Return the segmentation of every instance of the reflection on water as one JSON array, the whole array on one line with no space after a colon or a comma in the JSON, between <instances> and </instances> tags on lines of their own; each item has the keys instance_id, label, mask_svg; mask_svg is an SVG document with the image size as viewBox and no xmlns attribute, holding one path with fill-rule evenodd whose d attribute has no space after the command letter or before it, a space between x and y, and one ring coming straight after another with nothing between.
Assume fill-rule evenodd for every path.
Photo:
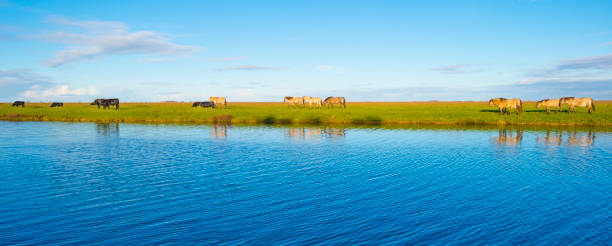
<instances>
[{"instance_id":1,"label":"reflection on water","mask_svg":"<svg viewBox=\"0 0 612 246\"><path fill-rule=\"evenodd\" d=\"M96 123L95 125L97 134L101 136L119 136L119 123Z\"/></svg>"},{"instance_id":2,"label":"reflection on water","mask_svg":"<svg viewBox=\"0 0 612 246\"><path fill-rule=\"evenodd\" d=\"M227 137L227 133L228 127L231 125L223 124L213 124L211 128L211 137L214 138L225 138Z\"/></svg>"},{"instance_id":3,"label":"reflection on water","mask_svg":"<svg viewBox=\"0 0 612 246\"><path fill-rule=\"evenodd\" d=\"M172 242L180 244L240 245L383 244L474 244L478 242L505 245L523 244L552 245L560 243L606 245L610 242L612 188L612 130L608 128L552 128L479 126L469 127L405 127L277 126L122 124L110 123L0 122L0 243L7 244L47 245L60 243L114 245L156 245Z\"/></svg>"},{"instance_id":4,"label":"reflection on water","mask_svg":"<svg viewBox=\"0 0 612 246\"><path fill-rule=\"evenodd\" d=\"M339 138L343 138L346 133L346 128L341 128L326 126L327 127L317 126L309 126L307 127L288 127L284 129L284 135L286 138L297 139L309 139L325 137L334 139Z\"/></svg>"},{"instance_id":5,"label":"reflection on water","mask_svg":"<svg viewBox=\"0 0 612 246\"><path fill-rule=\"evenodd\" d=\"M520 145L523 138L523 131L520 129L512 129L500 128L498 131L498 136L496 137L491 137L492 142L496 143L498 145L512 146L516 146Z\"/></svg>"},{"instance_id":6,"label":"reflection on water","mask_svg":"<svg viewBox=\"0 0 612 246\"><path fill-rule=\"evenodd\" d=\"M545 135L538 134L536 141L544 145L551 146L559 146L564 143L569 146L590 146L594 144L595 136L593 129L589 129L586 131L579 131L575 129L571 130L569 129L564 132L562 129L556 129L552 130L547 130ZM564 142L564 136L567 141Z\"/></svg>"}]
</instances>

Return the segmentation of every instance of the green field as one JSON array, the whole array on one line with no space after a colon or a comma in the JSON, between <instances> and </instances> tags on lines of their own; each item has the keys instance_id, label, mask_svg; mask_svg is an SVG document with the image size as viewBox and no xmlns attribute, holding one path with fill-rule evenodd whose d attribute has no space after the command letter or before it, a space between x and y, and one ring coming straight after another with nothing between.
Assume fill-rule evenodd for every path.
<instances>
[{"instance_id":1,"label":"green field","mask_svg":"<svg viewBox=\"0 0 612 246\"><path fill-rule=\"evenodd\" d=\"M290 108L281 103L229 103L228 108L192 108L190 103L122 103L119 110L105 110L83 103L66 103L63 108L49 108L49 103L27 103L25 108L11 107L9 103L0 103L0 120L23 121L59 121L82 122L131 122L154 123L212 123L255 124L330 124L375 125L403 125L416 124L431 125L435 124L476 125L570 125L599 126L612 126L612 101L597 101L596 112L588 115L586 108L578 108L578 113L553 112L546 114L543 109L535 109L535 102L525 102L524 110L522 114L499 115L496 107L488 107L487 102L363 102L347 103L347 108L323 109L294 107Z\"/></svg>"}]
</instances>

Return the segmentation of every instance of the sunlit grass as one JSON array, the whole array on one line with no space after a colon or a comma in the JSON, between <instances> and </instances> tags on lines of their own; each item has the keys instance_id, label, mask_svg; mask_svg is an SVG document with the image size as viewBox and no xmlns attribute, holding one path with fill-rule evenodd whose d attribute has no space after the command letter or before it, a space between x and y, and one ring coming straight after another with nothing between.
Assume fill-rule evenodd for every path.
<instances>
[{"instance_id":1,"label":"sunlit grass","mask_svg":"<svg viewBox=\"0 0 612 246\"><path fill-rule=\"evenodd\" d=\"M597 101L596 106L597 112L588 115L586 108L578 108L578 113L554 113L546 114L543 109L535 109L535 102L525 102L525 112L521 114L499 115L496 107L490 107L484 102L365 102L347 103L347 108L313 108L289 107L281 103L229 103L228 108L192 108L190 103L122 103L119 110L103 110L85 103L65 103L64 108L49 108L50 103L27 103L25 108L17 108L5 103L0 105L0 120L45 121L81 121L104 122L140 122L163 123L205 123L212 122L237 123L293 124L297 123L320 124L379 124L383 125L404 124L454 124L467 125L490 124L562 125L612 126L612 101Z\"/></svg>"}]
</instances>

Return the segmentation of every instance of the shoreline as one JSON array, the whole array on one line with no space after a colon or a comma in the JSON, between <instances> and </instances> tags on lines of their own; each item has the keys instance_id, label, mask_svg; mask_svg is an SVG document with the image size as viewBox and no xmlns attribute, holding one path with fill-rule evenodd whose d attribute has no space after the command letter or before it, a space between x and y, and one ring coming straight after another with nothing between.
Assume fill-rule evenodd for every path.
<instances>
[{"instance_id":1,"label":"shoreline","mask_svg":"<svg viewBox=\"0 0 612 246\"><path fill-rule=\"evenodd\" d=\"M554 112L546 114L544 109L535 109L535 103L525 102L525 110L522 114L499 115L497 108L489 107L486 102L349 102L346 109L311 108L289 107L282 103L242 102L229 103L228 108L209 109L205 108L191 108L190 103L174 102L134 103L122 103L119 110L99 109L86 103L65 103L64 108L49 108L49 103L27 103L25 108L12 107L5 103L0 104L0 121L46 121L69 122L114 123L188 124L233 124L256 125L339 125L362 126L528 126L565 127L569 126L612 127L612 101L597 101L597 111L588 115L585 108L579 108L578 113Z\"/></svg>"}]
</instances>

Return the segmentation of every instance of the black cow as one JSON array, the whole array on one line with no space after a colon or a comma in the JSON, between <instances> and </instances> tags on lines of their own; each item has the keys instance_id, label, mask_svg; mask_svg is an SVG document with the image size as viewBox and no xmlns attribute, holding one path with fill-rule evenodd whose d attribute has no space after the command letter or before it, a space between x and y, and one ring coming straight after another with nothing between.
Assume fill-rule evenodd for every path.
<instances>
[{"instance_id":1,"label":"black cow","mask_svg":"<svg viewBox=\"0 0 612 246\"><path fill-rule=\"evenodd\" d=\"M89 105L97 105L99 109L101 105L103 108L104 109L109 108L114 105L116 110L117 109L119 108L119 99L115 98L111 99L96 99Z\"/></svg>"},{"instance_id":2,"label":"black cow","mask_svg":"<svg viewBox=\"0 0 612 246\"><path fill-rule=\"evenodd\" d=\"M13 107L18 106L16 107L20 106L25 107L25 102L23 101L15 101L12 105Z\"/></svg>"},{"instance_id":3,"label":"black cow","mask_svg":"<svg viewBox=\"0 0 612 246\"><path fill-rule=\"evenodd\" d=\"M98 98L100 99L96 99L91 103L89 104L92 105L97 105L98 107L99 109L101 104L102 105L103 100L106 100L104 99Z\"/></svg>"},{"instance_id":4,"label":"black cow","mask_svg":"<svg viewBox=\"0 0 612 246\"><path fill-rule=\"evenodd\" d=\"M49 106L52 107L62 107L64 106L62 102L54 102Z\"/></svg>"},{"instance_id":5,"label":"black cow","mask_svg":"<svg viewBox=\"0 0 612 246\"><path fill-rule=\"evenodd\" d=\"M210 107L215 108L215 103L212 101L204 101L200 102L194 102L192 105L192 107Z\"/></svg>"}]
</instances>

